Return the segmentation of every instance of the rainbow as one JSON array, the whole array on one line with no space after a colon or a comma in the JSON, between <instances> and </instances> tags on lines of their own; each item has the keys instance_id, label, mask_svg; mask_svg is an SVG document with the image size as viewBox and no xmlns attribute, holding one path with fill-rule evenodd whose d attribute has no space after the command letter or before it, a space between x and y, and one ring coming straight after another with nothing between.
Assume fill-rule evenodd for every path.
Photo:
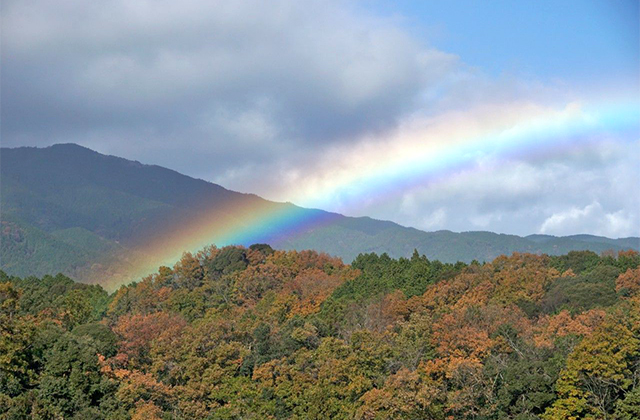
<instances>
[{"instance_id":1,"label":"rainbow","mask_svg":"<svg viewBox=\"0 0 640 420\"><path fill-rule=\"evenodd\" d=\"M365 160L374 161L373 165L349 168L312 192L309 199L300 196L295 201L305 206L320 208L335 207L336 200L342 203L339 211L348 213L359 207L363 199L386 200L412 188L444 180L465 169L472 169L479 158L486 156L497 156L502 163L512 158L525 157L529 160L539 160L575 150L580 150L599 143L606 137L616 135L637 140L640 133L640 103L635 100L602 104L598 107L582 107L572 104L560 110L535 110L533 115L525 115L473 131L464 129L452 134L437 132L433 139L427 129L398 136L398 143L404 143L395 155L389 155L384 147L377 152L385 157L377 160L368 156ZM453 122L445 121L445 128ZM408 141L402 137L409 137Z\"/></svg>"},{"instance_id":2,"label":"rainbow","mask_svg":"<svg viewBox=\"0 0 640 420\"><path fill-rule=\"evenodd\" d=\"M478 124L476 120L469 127L460 127L460 119L456 120L450 131L446 129L447 120L436 130L429 128L397 134L391 138L353 151L354 164L343 163L339 168L329 168L311 180L306 187L291 194L300 203L311 208L327 208L340 201L342 211L351 212L364 200L386 200L410 189L444 181L460 171L474 170L478 158L486 155L497 156L500 162L513 158L544 159L569 151L592 146L607 138L638 140L640 129L640 104L637 100L621 101L583 107L571 105L556 109L537 109L518 113L510 118L502 119L498 116L485 124ZM276 243L315 228L333 223L341 215L320 211L308 211L289 203L278 203L244 197L244 199L228 203L191 220L141 246L137 251L146 256L143 261L136 264L132 278L155 271L159 265L169 265L178 260L184 251L194 251L211 244L222 246L231 244ZM349 151L340 150L341 155L349 155Z\"/></svg>"}]
</instances>

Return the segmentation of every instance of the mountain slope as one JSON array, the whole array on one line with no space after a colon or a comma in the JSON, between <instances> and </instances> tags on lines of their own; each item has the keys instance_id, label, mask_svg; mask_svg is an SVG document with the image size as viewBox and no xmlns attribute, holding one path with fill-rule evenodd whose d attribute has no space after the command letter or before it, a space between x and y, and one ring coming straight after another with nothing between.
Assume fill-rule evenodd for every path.
<instances>
[{"instance_id":1,"label":"mountain slope","mask_svg":"<svg viewBox=\"0 0 640 420\"><path fill-rule=\"evenodd\" d=\"M62 272L85 281L104 282L115 276L125 280L130 267L141 257L138 247L167 232L178 232L190 221L210 214L213 209L262 207L280 211L293 208L300 219L327 219L331 222L295 228L288 234L272 241L273 246L286 249L314 249L338 256L349 262L361 252L386 252L394 257L408 256L416 249L430 258L448 262L492 259L499 255L520 252L562 254L572 250L592 250L599 253L607 250L640 249L640 238L609 239L590 235L577 235L566 237L535 235L528 237L481 232L454 233L449 231L427 232L365 217L353 218L317 210L304 209L288 204L270 202L254 195L234 192L215 184L189 177L168 169L111 156L106 156L75 144L63 144L44 148L1 149L0 198L2 225L1 268L11 274L26 276ZM225 214L239 224L243 223L242 214Z\"/></svg>"}]
</instances>

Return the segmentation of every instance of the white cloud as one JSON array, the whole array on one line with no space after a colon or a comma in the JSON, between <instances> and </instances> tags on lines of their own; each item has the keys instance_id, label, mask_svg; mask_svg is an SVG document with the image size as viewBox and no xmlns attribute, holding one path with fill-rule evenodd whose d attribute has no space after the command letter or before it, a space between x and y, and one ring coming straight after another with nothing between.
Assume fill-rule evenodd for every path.
<instances>
[{"instance_id":1,"label":"white cloud","mask_svg":"<svg viewBox=\"0 0 640 420\"><path fill-rule=\"evenodd\" d=\"M573 207L563 211L553 214L545 220L540 228L540 233L558 235L566 235L584 231L587 226L590 226L589 231L596 234L604 235L608 235L616 237L629 235L633 226L631 216L623 210L607 213L599 202L596 201L582 208Z\"/></svg>"}]
</instances>

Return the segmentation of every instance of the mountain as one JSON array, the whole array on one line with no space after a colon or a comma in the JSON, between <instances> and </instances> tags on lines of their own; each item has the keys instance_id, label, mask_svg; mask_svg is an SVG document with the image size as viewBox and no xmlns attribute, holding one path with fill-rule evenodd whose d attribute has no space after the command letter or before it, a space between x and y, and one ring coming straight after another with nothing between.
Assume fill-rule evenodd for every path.
<instances>
[{"instance_id":1,"label":"mountain","mask_svg":"<svg viewBox=\"0 0 640 420\"><path fill-rule=\"evenodd\" d=\"M125 281L138 261L145 257L143 247L145 243L166 239L167 231L179 235L183 227L216 211L216 217L224 217L236 224L242 225L243 213L232 210L239 208L262 208L277 212L294 211L299 219L326 220L331 222L297 226L286 235L273 240L271 245L283 249L313 249L337 256L348 262L362 252L386 252L393 257L409 256L416 249L429 258L447 262L479 260L491 260L499 255L517 252L544 253L558 255L574 250L590 250L599 253L609 250L640 249L640 238L612 239L589 235L576 235L565 237L534 235L524 237L486 232L468 232L458 233L447 231L427 232L365 217L354 218L317 210L300 208L288 203L274 203L254 195L231 191L212 183L186 176L172 170L112 156L107 156L74 144L60 144L45 148L2 148L0 152L1 269L12 275L41 275L60 272L87 282Z\"/></svg>"}]
</instances>

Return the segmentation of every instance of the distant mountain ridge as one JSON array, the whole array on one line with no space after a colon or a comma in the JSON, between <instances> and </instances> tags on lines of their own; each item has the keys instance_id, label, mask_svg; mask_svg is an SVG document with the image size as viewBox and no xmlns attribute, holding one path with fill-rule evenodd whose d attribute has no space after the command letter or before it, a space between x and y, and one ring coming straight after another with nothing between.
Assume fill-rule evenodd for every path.
<instances>
[{"instance_id":1,"label":"distant mountain ridge","mask_svg":"<svg viewBox=\"0 0 640 420\"><path fill-rule=\"evenodd\" d=\"M280 208L291 204L269 202L255 195L235 192L218 185L186 176L172 170L112 156L106 156L76 144L60 144L45 148L2 148L0 152L0 214L2 223L0 257L0 268L10 274L22 276L62 272L83 281L102 282L106 278L123 274L136 258L135 246L164 231L179 228L181 224L213 208L220 208L231 202L247 205L265 205ZM410 256L414 249L430 258L448 262L492 259L499 255L519 252L563 254L573 250L590 250L599 253L609 250L640 249L640 237L613 239L590 235L575 235L564 237L545 235L516 236L483 232L456 233L448 231L427 232L365 217L353 218L317 210L297 208L299 212L331 215L332 223L300 231L295 235L277 241L272 246L283 249L313 249L338 256L349 262L359 254L367 252L386 253L393 257Z\"/></svg>"}]
</instances>

